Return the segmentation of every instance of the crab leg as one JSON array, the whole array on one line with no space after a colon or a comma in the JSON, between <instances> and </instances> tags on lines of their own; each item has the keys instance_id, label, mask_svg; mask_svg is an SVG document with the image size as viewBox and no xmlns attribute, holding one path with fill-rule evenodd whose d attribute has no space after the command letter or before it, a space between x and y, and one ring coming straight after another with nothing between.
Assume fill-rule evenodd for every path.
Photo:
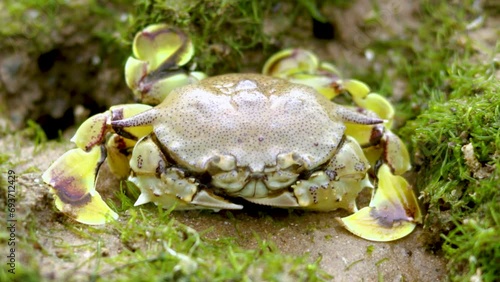
<instances>
[{"instance_id":1,"label":"crab leg","mask_svg":"<svg viewBox=\"0 0 500 282\"><path fill-rule=\"evenodd\" d=\"M350 137L346 137L336 154L330 161L323 171L314 172L307 180L301 180L292 186L296 198L299 205L304 208L323 211L334 210L340 208L353 212L358 211L356 204L356 199L361 190L365 188L374 188L369 180L367 174L370 165L364 155L361 148L355 140Z\"/></svg>"}]
</instances>

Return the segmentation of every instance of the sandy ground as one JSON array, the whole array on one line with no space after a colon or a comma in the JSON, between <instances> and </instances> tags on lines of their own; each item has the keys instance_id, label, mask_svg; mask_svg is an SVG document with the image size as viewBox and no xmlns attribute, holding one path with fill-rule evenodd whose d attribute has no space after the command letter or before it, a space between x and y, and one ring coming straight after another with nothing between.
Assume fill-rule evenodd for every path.
<instances>
[{"instance_id":1,"label":"sandy ground","mask_svg":"<svg viewBox=\"0 0 500 282\"><path fill-rule=\"evenodd\" d=\"M252 217L251 212L245 212L233 213L235 219L229 219L223 214L196 214L192 212L175 215L178 220L200 231L212 227L216 230L206 235L210 237L229 236L240 238L242 245L250 247L255 246L254 231L261 238L270 238L283 253L300 255L306 253L310 253L312 261L322 256L321 264L322 268L334 277L334 281L376 281L379 275L386 281L438 281L445 278L445 264L443 259L427 252L419 242L419 236L423 233L420 228L409 236L395 242L385 243L370 242L354 236L340 226L334 218L342 212L317 213L307 212L299 215L295 213L289 214L285 211L274 210L268 213L269 218L264 221L260 218ZM372 253L368 253L368 248L373 248Z\"/></svg>"}]
</instances>

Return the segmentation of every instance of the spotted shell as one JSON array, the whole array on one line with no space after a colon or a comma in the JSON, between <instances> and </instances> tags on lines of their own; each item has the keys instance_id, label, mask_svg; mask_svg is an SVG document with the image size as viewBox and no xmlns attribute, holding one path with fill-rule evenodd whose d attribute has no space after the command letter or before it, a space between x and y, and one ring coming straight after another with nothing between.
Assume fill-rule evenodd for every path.
<instances>
[{"instance_id":1,"label":"spotted shell","mask_svg":"<svg viewBox=\"0 0 500 282\"><path fill-rule=\"evenodd\" d=\"M285 80L256 74L231 74L207 78L200 82L173 90L161 104L134 120L139 124L151 124L158 139L165 147L171 157L180 165L194 172L205 172L211 159L218 155L233 156L238 167L246 167L252 172L262 172L265 168L277 166L278 155L291 153L303 162L304 168L308 170L315 168L331 159L342 139L345 129L343 122L336 116L335 105L308 86L291 83Z\"/></svg>"}]
</instances>

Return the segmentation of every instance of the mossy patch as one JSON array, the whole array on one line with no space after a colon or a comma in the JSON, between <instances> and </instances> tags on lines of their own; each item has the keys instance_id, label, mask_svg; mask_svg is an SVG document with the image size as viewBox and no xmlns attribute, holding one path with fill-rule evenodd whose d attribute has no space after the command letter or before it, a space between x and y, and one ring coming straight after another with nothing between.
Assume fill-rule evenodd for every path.
<instances>
[{"instance_id":1,"label":"mossy patch","mask_svg":"<svg viewBox=\"0 0 500 282\"><path fill-rule=\"evenodd\" d=\"M500 227L498 219L500 208L500 116L500 83L498 79L498 63L494 59L494 55L499 53L498 45L478 50L484 42L478 42L469 37L471 22L485 15L472 6L458 7L445 2L430 6L432 2L425 2L422 9L427 15L418 31L417 42L402 48L404 54L413 53L412 57L406 55L399 72L407 74L410 92L409 103L399 109L406 111L409 117L416 115L415 119L408 122L399 132L405 138L410 141L415 158L416 184L427 212L423 226L428 232L426 237L431 248L438 251L442 248L449 261L450 279L457 280L481 279L492 282L500 276L497 265L500 261Z\"/></svg>"},{"instance_id":2,"label":"mossy patch","mask_svg":"<svg viewBox=\"0 0 500 282\"><path fill-rule=\"evenodd\" d=\"M430 243L444 244L443 248L450 260L450 265L453 275L463 273L469 278L478 271L483 273L483 279L491 281L500 275L496 266L500 258L500 245L499 241L500 227L498 219L500 208L499 176L500 172L500 96L498 92L500 85L495 77L486 75L492 66L470 65L461 65L450 71L448 78L449 92L434 90L428 108L401 131L410 134L417 159L417 186L421 191L423 201L427 209L425 228L429 229ZM464 153L468 148L472 148L472 153L478 168L471 167ZM477 175L477 169L482 169L485 174ZM462 244L470 241L472 245Z\"/></svg>"}]
</instances>

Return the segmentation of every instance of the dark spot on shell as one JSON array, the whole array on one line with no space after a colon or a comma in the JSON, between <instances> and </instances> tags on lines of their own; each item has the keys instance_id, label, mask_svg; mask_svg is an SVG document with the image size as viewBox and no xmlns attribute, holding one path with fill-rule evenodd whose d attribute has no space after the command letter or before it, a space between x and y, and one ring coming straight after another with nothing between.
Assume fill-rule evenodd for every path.
<instances>
[{"instance_id":1,"label":"dark spot on shell","mask_svg":"<svg viewBox=\"0 0 500 282\"><path fill-rule=\"evenodd\" d=\"M125 139L118 135L114 135L114 141L118 150L124 150L128 147L127 146L125 142Z\"/></svg>"},{"instance_id":2,"label":"dark spot on shell","mask_svg":"<svg viewBox=\"0 0 500 282\"><path fill-rule=\"evenodd\" d=\"M313 201L315 205L316 204L318 203L317 195L317 191L319 187L314 185L309 187L309 191L311 195L313 197Z\"/></svg>"},{"instance_id":3,"label":"dark spot on shell","mask_svg":"<svg viewBox=\"0 0 500 282\"><path fill-rule=\"evenodd\" d=\"M123 119L124 115L123 114L123 108L119 108L112 111L112 121L116 120L120 120Z\"/></svg>"},{"instance_id":4,"label":"dark spot on shell","mask_svg":"<svg viewBox=\"0 0 500 282\"><path fill-rule=\"evenodd\" d=\"M143 162L143 160L142 155L138 155L137 160L137 166L138 168L142 168Z\"/></svg>"},{"instance_id":5,"label":"dark spot on shell","mask_svg":"<svg viewBox=\"0 0 500 282\"><path fill-rule=\"evenodd\" d=\"M157 166L155 170L156 175L159 176L164 172L166 164L165 164L163 160L159 160Z\"/></svg>"},{"instance_id":6,"label":"dark spot on shell","mask_svg":"<svg viewBox=\"0 0 500 282\"><path fill-rule=\"evenodd\" d=\"M354 165L354 169L357 171L364 171L365 167L364 163L357 163Z\"/></svg>"},{"instance_id":7,"label":"dark spot on shell","mask_svg":"<svg viewBox=\"0 0 500 282\"><path fill-rule=\"evenodd\" d=\"M369 141L370 145L376 145L380 143L380 141L384 134L384 127L381 125L375 125L372 129Z\"/></svg>"},{"instance_id":8,"label":"dark spot on shell","mask_svg":"<svg viewBox=\"0 0 500 282\"><path fill-rule=\"evenodd\" d=\"M330 181L336 180L334 179L337 177L337 173L335 171L331 170L325 170L325 174L328 176Z\"/></svg>"}]
</instances>

